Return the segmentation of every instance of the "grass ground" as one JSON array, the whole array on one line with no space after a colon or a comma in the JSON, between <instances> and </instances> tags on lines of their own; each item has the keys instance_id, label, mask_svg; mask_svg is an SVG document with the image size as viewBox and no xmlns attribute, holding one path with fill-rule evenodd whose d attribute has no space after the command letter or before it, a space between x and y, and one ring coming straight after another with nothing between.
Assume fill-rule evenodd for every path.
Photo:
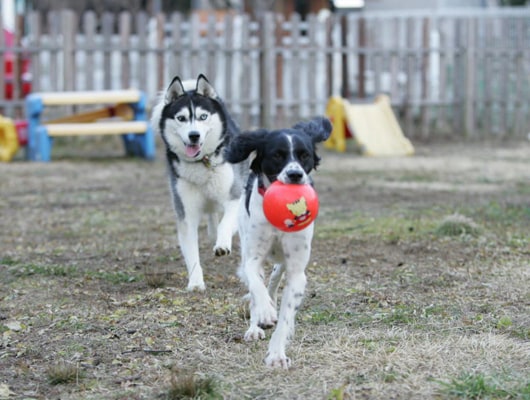
<instances>
[{"instance_id":1,"label":"grass ground","mask_svg":"<svg viewBox=\"0 0 530 400\"><path fill-rule=\"evenodd\" d=\"M294 364L289 372L266 369L262 362L268 342L246 343L241 338L247 327L247 313L241 297L246 293L236 277L237 255L216 260L206 239L200 244L208 287L205 293L186 293L186 275L176 244L174 221L161 157L152 163L120 157L119 142L91 142L66 142L54 149L54 161L48 164L17 162L0 166L0 398L51 399L175 399L179 398L276 399L458 399L530 399L530 143L420 145L412 158L365 158L322 151L323 163L315 175L321 206L314 239L305 302L298 315L296 334L287 352Z\"/></svg>"}]
</instances>

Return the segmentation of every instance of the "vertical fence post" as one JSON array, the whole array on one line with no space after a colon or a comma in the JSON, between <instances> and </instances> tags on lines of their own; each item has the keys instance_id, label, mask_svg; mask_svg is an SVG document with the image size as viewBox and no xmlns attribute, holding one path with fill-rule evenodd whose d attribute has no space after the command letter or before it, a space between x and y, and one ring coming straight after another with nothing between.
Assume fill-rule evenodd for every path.
<instances>
[{"instance_id":1,"label":"vertical fence post","mask_svg":"<svg viewBox=\"0 0 530 400\"><path fill-rule=\"evenodd\" d=\"M348 55L347 42L348 32L347 15L343 14L340 19L341 29L341 52L342 74L342 85L341 96L344 98L349 98L351 94L349 87L348 64Z\"/></svg>"},{"instance_id":2,"label":"vertical fence post","mask_svg":"<svg viewBox=\"0 0 530 400\"><path fill-rule=\"evenodd\" d=\"M148 66L147 62L148 46L148 17L145 12L141 12L136 15L135 20L135 31L138 38L137 45L138 58L137 67L137 71L138 83L139 89L144 90L148 89L148 79L145 78L148 76Z\"/></svg>"},{"instance_id":3,"label":"vertical fence post","mask_svg":"<svg viewBox=\"0 0 530 400\"><path fill-rule=\"evenodd\" d=\"M317 30L320 26L315 15L314 14L310 14L307 19L308 28L307 35L309 39L308 66L308 76L310 77L308 81L308 96L311 102L308 106L310 116L316 114L317 106L316 102L317 96L317 91L316 86L319 79L315 79L317 76L317 56L316 58L317 50Z\"/></svg>"},{"instance_id":4,"label":"vertical fence post","mask_svg":"<svg viewBox=\"0 0 530 400\"><path fill-rule=\"evenodd\" d=\"M71 91L75 89L75 73L76 69L75 62L75 43L77 30L76 15L72 10L62 10L63 30L63 61L64 75L63 88L67 91Z\"/></svg>"},{"instance_id":5,"label":"vertical fence post","mask_svg":"<svg viewBox=\"0 0 530 400\"><path fill-rule=\"evenodd\" d=\"M417 54L415 50L416 36L416 25L414 17L407 17L405 20L405 72L406 72L404 121L405 125L405 132L411 136L415 130L414 121L415 93L416 63L417 59L416 58Z\"/></svg>"},{"instance_id":6,"label":"vertical fence post","mask_svg":"<svg viewBox=\"0 0 530 400\"><path fill-rule=\"evenodd\" d=\"M161 13L156 15L156 69L157 78L156 81L156 90L159 91L164 88L165 77L166 73L165 66L165 27L166 19L165 15Z\"/></svg>"},{"instance_id":7,"label":"vertical fence post","mask_svg":"<svg viewBox=\"0 0 530 400\"><path fill-rule=\"evenodd\" d=\"M272 99L275 83L273 78L276 74L275 67L275 62L274 43L275 39L274 28L274 15L268 12L263 14L261 21L260 42L261 42L260 65L260 87L261 97L260 126L270 129L273 125L272 119L273 115L273 106Z\"/></svg>"},{"instance_id":8,"label":"vertical fence post","mask_svg":"<svg viewBox=\"0 0 530 400\"><path fill-rule=\"evenodd\" d=\"M328 16L325 21L325 46L323 47L326 51L325 50L326 79L327 85L326 89L327 97L334 93L333 92L332 76L333 72L333 41L332 37L333 33L333 29L332 16Z\"/></svg>"},{"instance_id":9,"label":"vertical fence post","mask_svg":"<svg viewBox=\"0 0 530 400\"><path fill-rule=\"evenodd\" d=\"M235 69L240 75L240 83L241 87L236 86L236 90L232 96L232 100L238 98L242 100L239 108L241 116L241 126L246 128L255 123L255 115L259 113L259 103L256 111L256 105L255 97L259 98L255 90L259 90L259 85L255 88L253 74L247 71L256 71L255 61L257 58L252 55L250 33L250 18L248 14L245 14L232 21L239 21L233 28L233 32L239 32L241 38L239 42L233 42L232 47L236 44L238 46L240 54L237 57L235 52L237 48L234 48L234 53L233 63L240 59L239 66Z\"/></svg>"},{"instance_id":10,"label":"vertical fence post","mask_svg":"<svg viewBox=\"0 0 530 400\"><path fill-rule=\"evenodd\" d=\"M176 12L171 15L170 21L171 31L170 45L168 46L169 54L166 79L172 79L172 77L178 74L183 74L180 66L182 63L182 52L180 48L180 43L182 42L181 31L183 24L182 18L182 14ZM166 80L163 88L164 90L166 85L167 80Z\"/></svg>"},{"instance_id":11,"label":"vertical fence post","mask_svg":"<svg viewBox=\"0 0 530 400\"><path fill-rule=\"evenodd\" d=\"M472 137L475 133L475 115L474 111L475 89L475 53L476 55L475 46L475 19L472 17L467 20L467 42L465 76L465 88L464 111L465 112L464 121L465 135Z\"/></svg>"},{"instance_id":12,"label":"vertical fence post","mask_svg":"<svg viewBox=\"0 0 530 400\"><path fill-rule=\"evenodd\" d=\"M17 101L23 97L22 73L22 53L16 52L15 50L14 55L12 67L13 68L12 83L12 95L14 100ZM24 20L22 15L17 14L15 19L15 23L14 48L19 50L22 46L22 39L24 27ZM22 107L17 106L14 113L16 118L20 118L22 115Z\"/></svg>"},{"instance_id":13,"label":"vertical fence post","mask_svg":"<svg viewBox=\"0 0 530 400\"><path fill-rule=\"evenodd\" d=\"M429 103L430 97L430 89L429 85L433 83L430 78L430 56L431 52L430 33L430 19L427 17L422 20L422 46L423 50L421 68L422 73L421 82L421 112L420 116L421 122L421 134L423 138L427 138L429 134L429 111L430 107Z\"/></svg>"},{"instance_id":14,"label":"vertical fence post","mask_svg":"<svg viewBox=\"0 0 530 400\"><path fill-rule=\"evenodd\" d=\"M94 11L88 11L83 14L83 31L85 46L85 63L84 67L85 73L85 90L95 90L95 57L96 47L97 25L98 24L97 17Z\"/></svg>"},{"instance_id":15,"label":"vertical fence post","mask_svg":"<svg viewBox=\"0 0 530 400\"><path fill-rule=\"evenodd\" d=\"M121 71L120 76L121 84L122 88L130 87L130 53L131 23L131 14L126 11L122 11L119 15L119 29L121 61Z\"/></svg>"},{"instance_id":16,"label":"vertical fence post","mask_svg":"<svg viewBox=\"0 0 530 400\"><path fill-rule=\"evenodd\" d=\"M114 14L109 12L105 12L102 16L102 26L101 30L103 37L103 68L104 74L103 87L107 90L112 89L112 40L114 28Z\"/></svg>"},{"instance_id":17,"label":"vertical fence post","mask_svg":"<svg viewBox=\"0 0 530 400\"><path fill-rule=\"evenodd\" d=\"M233 60L235 51L235 47L233 34L234 30L234 23L235 19L233 13L228 13L224 16L223 23L224 31L223 29L224 38L221 45L225 47L224 59L225 61L225 76L221 78L224 79L225 83L224 95L225 103L232 105L233 99L232 83L233 65Z\"/></svg>"},{"instance_id":18,"label":"vertical fence post","mask_svg":"<svg viewBox=\"0 0 530 400\"><path fill-rule=\"evenodd\" d=\"M36 12L31 12L28 17L28 33L30 53L32 82L31 83L32 91L36 92L40 91L40 83L41 71L39 59L40 53L38 49L40 44L41 32L41 17L40 13Z\"/></svg>"},{"instance_id":19,"label":"vertical fence post","mask_svg":"<svg viewBox=\"0 0 530 400\"><path fill-rule=\"evenodd\" d=\"M290 19L291 33L290 31L291 40L290 44L288 64L290 64L286 71L285 77L288 84L283 97L286 105L285 110L286 121L291 122L301 115L303 107L301 107L301 73L297 67L302 61L300 50L302 46L300 42L301 33L300 32L300 27L301 19L299 14L293 12ZM290 94L291 99L287 99L287 94Z\"/></svg>"},{"instance_id":20,"label":"vertical fence post","mask_svg":"<svg viewBox=\"0 0 530 400\"><path fill-rule=\"evenodd\" d=\"M217 18L216 14L208 14L206 21L207 22L206 31L207 40L206 53L206 69L207 75L211 82L215 82L216 80L217 63L216 50L216 44L217 30L216 26L217 22Z\"/></svg>"},{"instance_id":21,"label":"vertical fence post","mask_svg":"<svg viewBox=\"0 0 530 400\"><path fill-rule=\"evenodd\" d=\"M62 64L64 73L63 76L63 90L68 91L73 91L76 87L76 70L77 70L75 62L75 47L77 28L78 25L76 21L77 15L71 10L63 10L61 13L63 41L63 55ZM77 106L65 106L66 112L71 114L77 111Z\"/></svg>"},{"instance_id":22,"label":"vertical fence post","mask_svg":"<svg viewBox=\"0 0 530 400\"><path fill-rule=\"evenodd\" d=\"M366 57L366 23L365 18L361 17L358 21L358 45L359 49L358 68L358 97L362 99L365 97L365 79Z\"/></svg>"},{"instance_id":23,"label":"vertical fence post","mask_svg":"<svg viewBox=\"0 0 530 400\"><path fill-rule=\"evenodd\" d=\"M525 43L525 20L522 18L517 18L515 22L516 42L516 51L514 55L515 61L515 77L517 83L514 95L514 119L513 134L522 136L529 125L525 125L525 115L528 116L528 114L525 110L525 103L526 105L527 111L530 98L528 93L530 77L527 73L525 78L525 64L523 47L523 43Z\"/></svg>"}]
</instances>

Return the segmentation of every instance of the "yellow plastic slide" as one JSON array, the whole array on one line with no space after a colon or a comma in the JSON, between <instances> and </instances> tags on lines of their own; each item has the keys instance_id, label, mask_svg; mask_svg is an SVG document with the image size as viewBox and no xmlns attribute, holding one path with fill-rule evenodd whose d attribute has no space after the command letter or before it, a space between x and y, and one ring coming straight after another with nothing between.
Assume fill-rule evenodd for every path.
<instances>
[{"instance_id":1,"label":"yellow plastic slide","mask_svg":"<svg viewBox=\"0 0 530 400\"><path fill-rule=\"evenodd\" d=\"M354 141L361 154L368 156L398 156L414 154L414 149L412 144L404 135L392 110L389 96L379 94L373 103L363 104L353 104L340 97L331 97L328 103L326 111L333 123L333 130L330 137L325 143L325 147L341 152L346 152L346 140L351 137Z\"/></svg>"}]
</instances>

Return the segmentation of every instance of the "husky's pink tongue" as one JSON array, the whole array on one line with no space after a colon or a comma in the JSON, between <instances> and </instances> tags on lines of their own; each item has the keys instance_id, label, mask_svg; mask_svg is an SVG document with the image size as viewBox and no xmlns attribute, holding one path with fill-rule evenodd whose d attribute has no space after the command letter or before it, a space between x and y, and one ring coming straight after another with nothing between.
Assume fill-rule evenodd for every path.
<instances>
[{"instance_id":1,"label":"husky's pink tongue","mask_svg":"<svg viewBox=\"0 0 530 400\"><path fill-rule=\"evenodd\" d=\"M198 145L187 145L185 151L187 156L192 158L196 156L200 151L200 146Z\"/></svg>"}]
</instances>

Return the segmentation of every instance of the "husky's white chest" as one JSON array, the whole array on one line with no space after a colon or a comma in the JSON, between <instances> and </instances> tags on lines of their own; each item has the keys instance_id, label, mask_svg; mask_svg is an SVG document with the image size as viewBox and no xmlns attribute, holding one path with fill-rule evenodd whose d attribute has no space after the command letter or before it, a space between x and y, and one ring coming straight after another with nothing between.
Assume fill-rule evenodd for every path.
<instances>
[{"instance_id":1,"label":"husky's white chest","mask_svg":"<svg viewBox=\"0 0 530 400\"><path fill-rule=\"evenodd\" d=\"M211 166L201 162L191 163L183 162L178 164L176 170L179 177L177 184L181 190L196 192L201 195L206 199L217 201L222 201L227 198L234 181L234 174L232 166L228 163L224 163L217 165L212 162Z\"/></svg>"}]
</instances>

